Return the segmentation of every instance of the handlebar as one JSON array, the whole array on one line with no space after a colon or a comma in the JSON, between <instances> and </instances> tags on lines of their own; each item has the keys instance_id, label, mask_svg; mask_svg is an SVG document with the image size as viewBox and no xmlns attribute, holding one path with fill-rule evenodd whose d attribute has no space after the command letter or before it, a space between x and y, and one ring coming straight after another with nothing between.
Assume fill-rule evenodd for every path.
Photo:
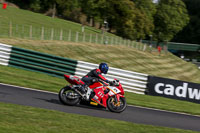
<instances>
[{"instance_id":1,"label":"handlebar","mask_svg":"<svg viewBox=\"0 0 200 133\"><path fill-rule=\"evenodd\" d=\"M115 80L111 81L113 83L108 83L101 79L98 79L98 81L102 83L106 86L108 86L108 84L111 86L119 86L119 80Z\"/></svg>"}]
</instances>

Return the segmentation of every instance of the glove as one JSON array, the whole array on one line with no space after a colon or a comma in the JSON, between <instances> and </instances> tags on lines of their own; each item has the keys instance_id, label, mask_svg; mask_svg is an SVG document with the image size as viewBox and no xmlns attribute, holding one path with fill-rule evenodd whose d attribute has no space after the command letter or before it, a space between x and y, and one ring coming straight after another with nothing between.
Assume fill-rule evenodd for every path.
<instances>
[{"instance_id":1,"label":"glove","mask_svg":"<svg viewBox=\"0 0 200 133\"><path fill-rule=\"evenodd\" d=\"M119 86L119 80L113 80L113 85L115 86Z\"/></svg>"},{"instance_id":2,"label":"glove","mask_svg":"<svg viewBox=\"0 0 200 133\"><path fill-rule=\"evenodd\" d=\"M107 82L111 85L109 86L113 86L114 84L114 82L113 81L109 81Z\"/></svg>"},{"instance_id":3,"label":"glove","mask_svg":"<svg viewBox=\"0 0 200 133\"><path fill-rule=\"evenodd\" d=\"M93 83L98 82L98 78L93 78L92 81Z\"/></svg>"}]
</instances>

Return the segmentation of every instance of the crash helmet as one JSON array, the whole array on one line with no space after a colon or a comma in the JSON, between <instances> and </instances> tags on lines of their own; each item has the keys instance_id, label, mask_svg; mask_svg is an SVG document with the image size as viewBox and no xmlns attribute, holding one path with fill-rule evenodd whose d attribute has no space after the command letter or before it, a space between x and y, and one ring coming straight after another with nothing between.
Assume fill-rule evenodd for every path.
<instances>
[{"instance_id":1,"label":"crash helmet","mask_svg":"<svg viewBox=\"0 0 200 133\"><path fill-rule=\"evenodd\" d=\"M100 63L99 65L99 69L100 69L102 73L107 74L109 67L106 63Z\"/></svg>"}]
</instances>

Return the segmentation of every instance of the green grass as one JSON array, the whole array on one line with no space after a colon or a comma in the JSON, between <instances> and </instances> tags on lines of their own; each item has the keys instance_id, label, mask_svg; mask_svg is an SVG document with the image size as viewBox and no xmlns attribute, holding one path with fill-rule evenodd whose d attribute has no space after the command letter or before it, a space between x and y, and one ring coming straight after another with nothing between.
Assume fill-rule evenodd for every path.
<instances>
[{"instance_id":1,"label":"green grass","mask_svg":"<svg viewBox=\"0 0 200 133\"><path fill-rule=\"evenodd\" d=\"M79 36L78 41L81 41L97 43L103 43L107 39L104 35L102 42L102 35L101 33L102 31L96 28L85 26L84 35L82 32L82 26L81 24L57 18L52 18L48 16L42 15L44 14L35 13L30 11L17 8L8 6L8 7L9 8L5 9L0 8L0 37L8 37L29 38L33 39L52 40L60 40L60 35L62 31L62 40L69 40L69 35L70 37L70 41L76 42L76 32L79 32ZM103 34L107 36L111 38L107 38L109 42L110 43L114 41L111 37L120 38L116 36L116 35L108 33ZM98 39L96 41L96 37L97 35ZM1 3L0 6L1 8ZM42 30L43 27L43 32ZM30 34L31 31L31 36ZM92 39L91 37L92 34ZM52 31L53 28L53 32ZM53 33L53 37L52 36Z\"/></svg>"},{"instance_id":2,"label":"green grass","mask_svg":"<svg viewBox=\"0 0 200 133\"><path fill-rule=\"evenodd\" d=\"M64 79L63 77L63 79L50 76L49 76L45 74L33 72L28 71L20 69L4 66L0 66L0 82L3 83L16 85L25 87L32 88L49 91L56 92L57 92L63 87L68 84Z\"/></svg>"},{"instance_id":3,"label":"green grass","mask_svg":"<svg viewBox=\"0 0 200 133\"><path fill-rule=\"evenodd\" d=\"M73 31L81 31L81 24L76 23L57 18L53 18L46 16L42 14L36 13L30 11L8 6L8 7L9 8L5 9L0 8L0 22L3 23L9 23L10 21L16 24L25 25L31 25L35 27L39 27L44 26L50 28L55 28L60 29L58 28L70 29ZM100 33L100 30L96 30L96 29L90 27L86 27L86 32L91 33ZM1 4L0 4L1 7L3 5Z\"/></svg>"},{"instance_id":4,"label":"green grass","mask_svg":"<svg viewBox=\"0 0 200 133\"><path fill-rule=\"evenodd\" d=\"M18 105L0 103L0 132L3 133L73 133L95 133L93 132L100 133L120 133L124 132L129 133L140 133L144 132L153 133L181 133L197 133L193 131L170 128L161 127L148 125L136 124L128 122L108 119L99 118L88 116L65 113L43 109L36 108Z\"/></svg>"}]
</instances>

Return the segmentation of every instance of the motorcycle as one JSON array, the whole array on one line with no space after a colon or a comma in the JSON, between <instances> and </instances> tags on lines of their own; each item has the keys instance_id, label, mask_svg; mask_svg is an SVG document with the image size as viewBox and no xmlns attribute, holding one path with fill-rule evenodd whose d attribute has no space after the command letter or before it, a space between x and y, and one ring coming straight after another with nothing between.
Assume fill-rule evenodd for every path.
<instances>
[{"instance_id":1,"label":"motorcycle","mask_svg":"<svg viewBox=\"0 0 200 133\"><path fill-rule=\"evenodd\" d=\"M116 79L113 80L113 84L112 86L102 80L94 80L92 85L87 86L85 94L82 94L81 91L81 87L85 84L81 79L76 76L70 75L66 75L65 73L64 77L71 85L66 86L62 88L59 92L59 99L61 102L62 103L66 105L72 105L70 106L76 105L82 101L86 101L90 103L92 105L99 105L105 108L108 108L111 112L115 112L118 113L123 112L126 108L127 105L126 100L124 96L124 91L120 82Z\"/></svg>"}]
</instances>

